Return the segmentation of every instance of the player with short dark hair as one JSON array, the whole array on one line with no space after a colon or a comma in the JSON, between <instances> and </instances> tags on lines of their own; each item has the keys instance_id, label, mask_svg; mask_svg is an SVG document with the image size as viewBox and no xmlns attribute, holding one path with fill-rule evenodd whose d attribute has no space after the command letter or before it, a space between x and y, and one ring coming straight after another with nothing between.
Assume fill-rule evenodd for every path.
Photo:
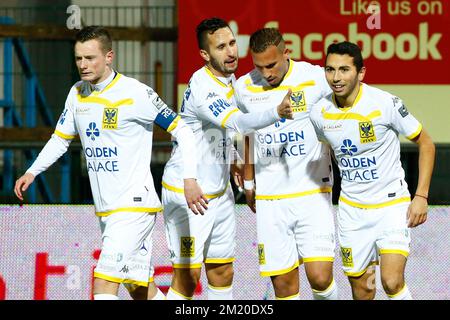
<instances>
[{"instance_id":1,"label":"player with short dark hair","mask_svg":"<svg viewBox=\"0 0 450 320\"><path fill-rule=\"evenodd\" d=\"M335 156L342 178L337 219L339 240L341 251L344 271L350 282L354 299L371 299L375 297L376 289L370 280L374 273L373 265L379 261L382 285L390 300L404 300L412 298L404 278L404 272L410 249L410 229L426 222L428 207L427 202L435 155L435 147L431 138L419 122L407 109L401 99L387 92L368 85L362 82L366 72L362 59L360 49L355 43L341 42L329 45L325 63L326 78L333 93L318 102L310 117L320 139L330 144ZM399 132L418 145L419 153L419 173L417 189L412 201L405 178L405 174L400 161L400 142L398 138Z\"/></svg>"}]
</instances>

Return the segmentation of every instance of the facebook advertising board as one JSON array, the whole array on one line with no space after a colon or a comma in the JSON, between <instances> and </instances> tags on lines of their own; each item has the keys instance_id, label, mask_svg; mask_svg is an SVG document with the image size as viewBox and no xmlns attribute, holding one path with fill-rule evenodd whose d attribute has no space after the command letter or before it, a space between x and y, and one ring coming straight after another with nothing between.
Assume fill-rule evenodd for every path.
<instances>
[{"instance_id":1,"label":"facebook advertising board","mask_svg":"<svg viewBox=\"0 0 450 320\"><path fill-rule=\"evenodd\" d=\"M276 27L281 31L294 60L303 60L315 64L323 65L326 49L330 43L345 40L358 43L362 49L363 57L371 69L366 77L367 83L380 84L450 84L450 77L444 72L429 72L433 70L450 70L450 34L447 27L450 23L449 2L437 0L389 0L377 1L355 0L305 0L300 2L295 0L262 1L256 0L228 0L226 7L220 2L214 2L207 0L178 1L179 40L178 65L183 67L178 69L178 83L186 84L194 71L201 67L202 61L198 53L195 31L196 25L202 20L209 17L218 16L228 21L237 38L240 59L237 77L253 68L248 46L250 34L260 28L267 27Z\"/></svg>"}]
</instances>

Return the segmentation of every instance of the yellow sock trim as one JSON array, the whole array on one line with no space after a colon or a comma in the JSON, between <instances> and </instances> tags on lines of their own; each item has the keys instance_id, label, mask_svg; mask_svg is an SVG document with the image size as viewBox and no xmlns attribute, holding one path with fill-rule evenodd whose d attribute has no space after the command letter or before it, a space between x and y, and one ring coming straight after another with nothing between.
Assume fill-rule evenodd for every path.
<instances>
[{"instance_id":1,"label":"yellow sock trim","mask_svg":"<svg viewBox=\"0 0 450 320\"><path fill-rule=\"evenodd\" d=\"M185 299L189 300L193 300L193 297L188 297L182 294L175 290L171 287L170 287L169 291L170 290L177 295L183 297Z\"/></svg>"},{"instance_id":2,"label":"yellow sock trim","mask_svg":"<svg viewBox=\"0 0 450 320\"><path fill-rule=\"evenodd\" d=\"M297 297L299 297L299 293L296 293L296 294L286 297L276 297L275 295L275 299L278 300L291 300Z\"/></svg>"},{"instance_id":3,"label":"yellow sock trim","mask_svg":"<svg viewBox=\"0 0 450 320\"><path fill-rule=\"evenodd\" d=\"M398 292L392 295L388 294L387 295L388 297L393 298L394 298L402 294L406 289L407 288L406 283L405 283L402 289Z\"/></svg>"},{"instance_id":4,"label":"yellow sock trim","mask_svg":"<svg viewBox=\"0 0 450 320\"><path fill-rule=\"evenodd\" d=\"M334 277L330 284L326 289L321 291L322 290L318 290L312 289L313 292L318 293L322 293L326 292L333 286L335 282Z\"/></svg>"}]
</instances>

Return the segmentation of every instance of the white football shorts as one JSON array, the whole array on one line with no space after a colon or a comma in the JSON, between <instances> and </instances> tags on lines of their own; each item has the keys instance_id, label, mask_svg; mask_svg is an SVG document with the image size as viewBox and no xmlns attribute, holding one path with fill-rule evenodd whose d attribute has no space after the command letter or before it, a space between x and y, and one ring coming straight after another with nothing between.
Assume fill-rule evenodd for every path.
<instances>
[{"instance_id":1,"label":"white football shorts","mask_svg":"<svg viewBox=\"0 0 450 320\"><path fill-rule=\"evenodd\" d=\"M351 206L341 201L340 202L337 216L338 230L338 237L340 246L344 272L347 276L358 277L365 273L367 269L370 265L378 262L380 254L394 253L403 255L407 257L409 253L410 237L410 228L407 227L407 210L410 202L401 203L383 208L371 209L363 209Z\"/></svg>"},{"instance_id":2,"label":"white football shorts","mask_svg":"<svg viewBox=\"0 0 450 320\"><path fill-rule=\"evenodd\" d=\"M123 283L127 289L131 291L138 286L148 286L148 283L153 281L154 268L151 263L152 249L152 235L156 219L156 213L126 212L119 212L108 216L99 217L102 234L102 247L100 256L96 267L94 271L94 277L104 279L112 282Z\"/></svg>"},{"instance_id":3,"label":"white football shorts","mask_svg":"<svg viewBox=\"0 0 450 320\"><path fill-rule=\"evenodd\" d=\"M223 194L215 198L209 200L208 209L204 211L204 215L196 215L189 208L183 193L173 191L162 188L162 201L164 208L164 217L166 233L170 254L170 258L174 268L201 268L201 263L228 263L234 261L235 249L236 224L234 206L234 196L230 185Z\"/></svg>"},{"instance_id":4,"label":"white football shorts","mask_svg":"<svg viewBox=\"0 0 450 320\"><path fill-rule=\"evenodd\" d=\"M299 266L301 262L324 261L334 261L335 252L334 217L330 193L319 193L302 197L274 200L256 200L257 219L258 253L261 276L273 276L287 273Z\"/></svg>"}]
</instances>

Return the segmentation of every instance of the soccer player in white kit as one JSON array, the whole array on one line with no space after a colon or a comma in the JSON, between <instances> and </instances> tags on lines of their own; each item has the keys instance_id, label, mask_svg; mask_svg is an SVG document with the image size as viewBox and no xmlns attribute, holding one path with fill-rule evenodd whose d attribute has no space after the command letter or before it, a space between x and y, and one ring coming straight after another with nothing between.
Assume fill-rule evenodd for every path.
<instances>
[{"instance_id":1,"label":"soccer player in white kit","mask_svg":"<svg viewBox=\"0 0 450 320\"><path fill-rule=\"evenodd\" d=\"M291 60L281 33L275 28L263 28L253 33L250 38L250 49L255 69L240 78L236 85L236 94L240 108L252 114L257 114L271 108L287 92L291 91L291 103L294 113L294 120L283 119L274 124L256 131L250 144L254 150L254 165L246 161L244 181L248 203L252 206L256 199L256 212L259 262L261 275L271 277L276 299L288 300L299 299L299 264L303 263L315 300L338 299L337 287L333 279L333 264L335 252L333 209L331 201L332 175L329 147L319 142L309 118L312 105L332 91L326 82L323 68L304 62L298 62ZM256 189L253 188L253 178L256 173Z\"/></svg>"},{"instance_id":2,"label":"soccer player in white kit","mask_svg":"<svg viewBox=\"0 0 450 320\"><path fill-rule=\"evenodd\" d=\"M198 182L209 201L208 210L202 215L197 215L187 208L183 200L180 175L183 169L182 157L177 147L173 150L172 156L166 165L163 177L162 201L165 209L164 216L171 259L174 270L172 282L166 299L192 299L195 289L200 278L202 264L204 263L208 282L208 299L232 299L232 288L235 235L234 196L229 184L231 159L234 131L246 132L272 124L284 117L290 118L292 114L288 96L281 96L277 104L258 115L243 114L237 107L234 97L234 74L238 64L236 40L227 23L220 18L210 18L202 21L197 27L197 37L201 55L206 65L194 73L185 92L180 114L181 118L192 128L195 136L195 143L199 149Z\"/></svg>"},{"instance_id":3,"label":"soccer player in white kit","mask_svg":"<svg viewBox=\"0 0 450 320\"><path fill-rule=\"evenodd\" d=\"M151 264L152 234L157 212L161 211L162 207L155 190L150 168L152 145L153 125L157 124L177 138L186 166L180 174L184 181L186 199L191 207L202 205L201 201L202 193L196 182L196 169L195 146L192 132L184 123L159 97L151 88L136 80L122 75L112 68L114 55L111 38L107 30L97 26L89 26L77 32L74 52L76 63L81 79L71 89L53 135L30 168L17 181L14 190L19 199L23 200L22 194L34 180L37 175L44 171L66 152L72 139L79 135L85 157L96 213L99 218L102 232L102 245L100 258L94 271L94 300L117 299L119 284L123 283L134 299L165 299L163 295L153 282L153 268Z\"/></svg>"},{"instance_id":4,"label":"soccer player in white kit","mask_svg":"<svg viewBox=\"0 0 450 320\"><path fill-rule=\"evenodd\" d=\"M375 297L376 289L370 279L374 274L372 264L380 260L381 280L384 290L390 299L403 300L412 298L404 279L404 274L410 243L410 229L426 222L428 206L427 200L434 163L435 147L430 137L422 126L408 111L401 99L389 93L362 83L366 71L360 49L357 45L349 42L341 42L328 46L325 69L327 80L334 93L319 101L310 116L319 138L331 144L342 178L338 217L338 237L340 245L344 271L350 282L354 299L371 299ZM418 145L419 153L419 175L417 188L412 201L404 178L405 174L400 162L400 143L398 137L399 132Z\"/></svg>"}]
</instances>

